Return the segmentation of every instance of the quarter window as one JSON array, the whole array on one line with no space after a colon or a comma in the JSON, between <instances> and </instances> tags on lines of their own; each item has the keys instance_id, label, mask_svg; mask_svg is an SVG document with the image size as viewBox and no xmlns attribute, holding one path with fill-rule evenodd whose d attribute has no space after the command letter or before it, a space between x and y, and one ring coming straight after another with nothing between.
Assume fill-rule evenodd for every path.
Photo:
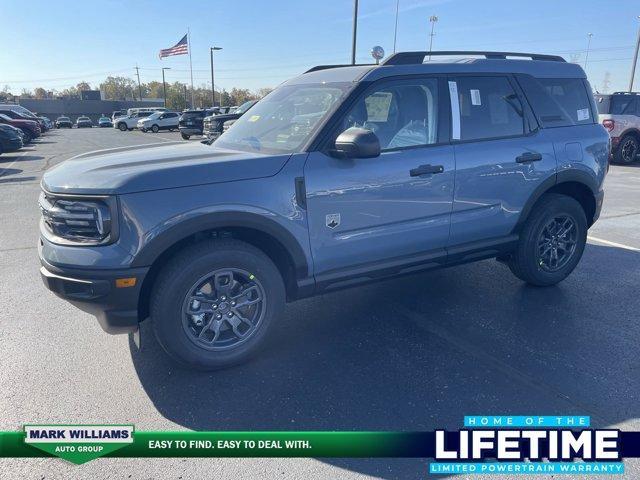
<instances>
[{"instance_id":1,"label":"quarter window","mask_svg":"<svg viewBox=\"0 0 640 480\"><path fill-rule=\"evenodd\" d=\"M524 135L524 118L522 105L517 95L506 77L484 77L456 77L460 114L460 124L461 140L475 140Z\"/></svg>"},{"instance_id":2,"label":"quarter window","mask_svg":"<svg viewBox=\"0 0 640 480\"><path fill-rule=\"evenodd\" d=\"M438 113L437 109L438 101L438 80L433 78L410 81L389 82L370 91L361 97L346 116L342 126L342 131L352 127L359 127L368 129L374 132L379 139L382 151L387 150L428 145L437 143Z\"/></svg>"}]
</instances>

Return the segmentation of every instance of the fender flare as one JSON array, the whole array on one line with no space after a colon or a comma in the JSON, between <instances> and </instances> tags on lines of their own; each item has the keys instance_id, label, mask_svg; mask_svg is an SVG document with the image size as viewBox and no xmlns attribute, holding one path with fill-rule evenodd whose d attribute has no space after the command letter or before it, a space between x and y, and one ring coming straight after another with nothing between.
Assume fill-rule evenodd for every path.
<instances>
[{"instance_id":1,"label":"fender flare","mask_svg":"<svg viewBox=\"0 0 640 480\"><path fill-rule=\"evenodd\" d=\"M167 250L178 242L200 232L224 228L241 227L255 229L271 236L283 245L291 257L294 265L296 277L300 279L308 277L309 273L307 258L301 245L287 229L276 221L258 213L238 211L220 211L197 214L172 224L171 226L151 237L133 259L130 267L150 266Z\"/></svg>"},{"instance_id":2,"label":"fender flare","mask_svg":"<svg viewBox=\"0 0 640 480\"><path fill-rule=\"evenodd\" d=\"M521 213L518 221L513 231L518 231L526 220L537 201L549 190L555 186L570 182L582 184L588 188L595 197L599 189L596 179L584 171L578 170L572 170L568 171L561 171L543 181L534 191L527 201Z\"/></svg>"}]
</instances>

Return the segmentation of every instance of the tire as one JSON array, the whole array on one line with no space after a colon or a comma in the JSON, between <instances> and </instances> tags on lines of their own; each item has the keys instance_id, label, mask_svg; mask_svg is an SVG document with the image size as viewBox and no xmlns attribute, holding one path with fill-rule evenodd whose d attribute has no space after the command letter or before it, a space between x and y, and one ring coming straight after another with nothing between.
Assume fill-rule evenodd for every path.
<instances>
[{"instance_id":1,"label":"tire","mask_svg":"<svg viewBox=\"0 0 640 480\"><path fill-rule=\"evenodd\" d=\"M153 125L152 125L151 129L153 133L158 133L159 131L159 126L155 124Z\"/></svg>"},{"instance_id":2,"label":"tire","mask_svg":"<svg viewBox=\"0 0 640 480\"><path fill-rule=\"evenodd\" d=\"M621 139L617 149L614 153L613 158L614 163L624 165L628 165L634 162L640 152L640 143L633 135L626 135Z\"/></svg>"},{"instance_id":3,"label":"tire","mask_svg":"<svg viewBox=\"0 0 640 480\"><path fill-rule=\"evenodd\" d=\"M190 139L190 135L186 135L188 134L181 133L181 137L185 140L189 140Z\"/></svg>"},{"instance_id":4,"label":"tire","mask_svg":"<svg viewBox=\"0 0 640 480\"><path fill-rule=\"evenodd\" d=\"M127 131L127 125L124 123L119 123L118 125L118 129L123 132Z\"/></svg>"},{"instance_id":5,"label":"tire","mask_svg":"<svg viewBox=\"0 0 640 480\"><path fill-rule=\"evenodd\" d=\"M251 245L237 240L205 240L182 250L165 265L159 274L151 294L150 315L156 337L167 354L180 363L197 369L208 370L224 368L246 361L257 352L262 345L272 324L281 314L284 306L285 292L283 280L276 266L264 253ZM224 314L231 316L229 299L241 297L229 292L226 304L223 297L224 290L210 289L209 298L216 298L217 305L210 300L195 307L188 299L207 276L216 271L222 280L230 269L236 270L234 281L243 273L252 285L243 292L260 291L263 299L255 307L260 316L245 333L246 340L236 335L231 323ZM199 335L214 322L213 309L220 314L220 338L216 332L213 343L202 344ZM185 308L207 308L211 311L199 319L201 327L195 327L196 317L185 313ZM241 343L213 348L217 337L221 343L224 335ZM204 337L213 336L214 329L207 329ZM241 307L252 309L254 305ZM249 316L245 309L242 315Z\"/></svg>"},{"instance_id":6,"label":"tire","mask_svg":"<svg viewBox=\"0 0 640 480\"><path fill-rule=\"evenodd\" d=\"M24 136L24 143L27 144L31 142L33 137L32 137L31 133L27 130L23 130Z\"/></svg>"},{"instance_id":7,"label":"tire","mask_svg":"<svg viewBox=\"0 0 640 480\"><path fill-rule=\"evenodd\" d=\"M534 207L524 224L516 249L506 263L514 275L520 279L534 286L547 286L554 285L565 279L572 272L579 262L583 253L586 242L587 230L587 220L582 206L574 199L568 196L559 194L545 194ZM550 222L555 222L559 219L568 219L572 221L575 229L563 236L558 236L555 240L551 239L548 247L547 243L540 245L553 229L548 229ZM540 253L540 249L545 250L550 247L553 251L553 245L556 245L556 268L553 268L553 260L547 262ZM569 244L569 239L574 240L574 246L569 256L562 262L558 262L558 256L563 255L561 246L566 248Z\"/></svg>"}]
</instances>

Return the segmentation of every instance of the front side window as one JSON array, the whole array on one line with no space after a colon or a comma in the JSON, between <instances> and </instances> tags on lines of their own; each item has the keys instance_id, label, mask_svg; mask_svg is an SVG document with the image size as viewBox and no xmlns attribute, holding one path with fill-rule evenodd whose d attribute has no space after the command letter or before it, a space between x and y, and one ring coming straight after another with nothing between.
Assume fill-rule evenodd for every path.
<instances>
[{"instance_id":1,"label":"front side window","mask_svg":"<svg viewBox=\"0 0 640 480\"><path fill-rule=\"evenodd\" d=\"M404 80L389 82L374 88L359 99L346 116L341 127L343 131L352 127L359 127L373 131L379 139L382 151L400 148L423 146L437 143L438 113L438 80L433 78L412 81Z\"/></svg>"},{"instance_id":2,"label":"front side window","mask_svg":"<svg viewBox=\"0 0 640 480\"><path fill-rule=\"evenodd\" d=\"M461 140L475 140L524 135L524 117L522 104L510 83L506 77L496 77L482 76L480 77L460 77L456 78L459 103Z\"/></svg>"},{"instance_id":3,"label":"front side window","mask_svg":"<svg viewBox=\"0 0 640 480\"><path fill-rule=\"evenodd\" d=\"M214 144L218 146L235 150L270 153L292 153L300 150L311 138L325 119L353 87L353 83L325 83L317 84L284 85L269 94L236 121Z\"/></svg>"}]
</instances>

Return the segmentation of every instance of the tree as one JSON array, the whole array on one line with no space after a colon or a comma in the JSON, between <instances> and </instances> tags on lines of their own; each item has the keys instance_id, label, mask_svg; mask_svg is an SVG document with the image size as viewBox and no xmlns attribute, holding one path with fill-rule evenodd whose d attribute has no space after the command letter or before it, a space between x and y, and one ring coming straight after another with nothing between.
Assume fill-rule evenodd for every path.
<instances>
[{"instance_id":1,"label":"tree","mask_svg":"<svg viewBox=\"0 0 640 480\"><path fill-rule=\"evenodd\" d=\"M258 89L254 95L260 99L264 97L273 91L273 88L269 87L265 87Z\"/></svg>"},{"instance_id":2,"label":"tree","mask_svg":"<svg viewBox=\"0 0 640 480\"><path fill-rule=\"evenodd\" d=\"M91 90L91 86L86 81L82 81L76 85L76 89L80 92L81 91L86 91Z\"/></svg>"},{"instance_id":3,"label":"tree","mask_svg":"<svg viewBox=\"0 0 640 480\"><path fill-rule=\"evenodd\" d=\"M247 101L256 99L256 96L247 89L240 89L233 87L230 93L230 101L231 105L240 105Z\"/></svg>"},{"instance_id":4,"label":"tree","mask_svg":"<svg viewBox=\"0 0 640 480\"><path fill-rule=\"evenodd\" d=\"M41 87L38 87L34 89L34 95L36 99L43 99L48 98L48 94L46 90L45 89Z\"/></svg>"},{"instance_id":5,"label":"tree","mask_svg":"<svg viewBox=\"0 0 640 480\"><path fill-rule=\"evenodd\" d=\"M104 99L109 100L126 100L127 97L132 98L133 93L137 86L133 80L129 78L118 76L109 76L104 82L100 84L100 89L103 93Z\"/></svg>"}]
</instances>

